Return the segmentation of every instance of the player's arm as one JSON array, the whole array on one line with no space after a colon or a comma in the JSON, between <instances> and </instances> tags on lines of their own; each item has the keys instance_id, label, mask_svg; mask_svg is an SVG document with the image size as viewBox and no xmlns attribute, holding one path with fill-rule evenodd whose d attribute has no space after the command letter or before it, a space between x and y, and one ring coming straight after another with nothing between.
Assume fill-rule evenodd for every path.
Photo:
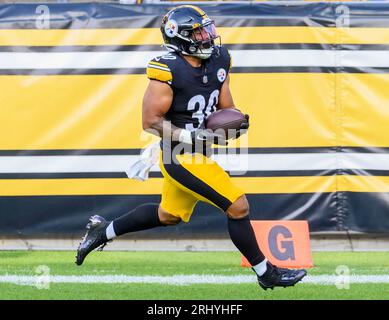
<instances>
[{"instance_id":1,"label":"player's arm","mask_svg":"<svg viewBox=\"0 0 389 320\"><path fill-rule=\"evenodd\" d=\"M142 125L144 130L162 138L164 133L174 140L178 140L180 129L173 125L165 119L165 115L168 111L171 105L173 98L173 92L171 88L168 84L154 80L150 80L150 81L143 98L142 111Z\"/></svg>"},{"instance_id":2,"label":"player's arm","mask_svg":"<svg viewBox=\"0 0 389 320\"><path fill-rule=\"evenodd\" d=\"M219 96L219 101L217 105L217 109L221 109L236 108L233 99L230 88L230 74L232 67L232 58L230 52L226 49L225 48L222 50L226 50L226 57L228 57L228 61L225 62L228 64L228 73L226 78L222 86Z\"/></svg>"},{"instance_id":3,"label":"player's arm","mask_svg":"<svg viewBox=\"0 0 389 320\"><path fill-rule=\"evenodd\" d=\"M235 106L232 95L231 93L229 84L230 80L230 76L228 75L222 86L219 96L219 101L217 107L217 109L222 109L235 108Z\"/></svg>"},{"instance_id":4,"label":"player's arm","mask_svg":"<svg viewBox=\"0 0 389 320\"><path fill-rule=\"evenodd\" d=\"M202 130L197 130L192 132L187 130L178 128L165 119L165 115L168 111L171 105L173 98L173 91L169 85L159 81L151 80L144 95L142 107L142 125L144 130L160 137L170 138L174 141L178 141L194 145L196 140L215 142L216 141L222 144L226 144L226 141L222 141L222 136Z\"/></svg>"},{"instance_id":5,"label":"player's arm","mask_svg":"<svg viewBox=\"0 0 389 320\"><path fill-rule=\"evenodd\" d=\"M233 108L237 109L234 103L231 92L229 84L230 80L230 76L228 75L225 81L222 86L219 96L219 101L217 107L217 109L224 109ZM237 133L237 138L249 128L249 115L245 113L245 116L247 120L247 122L243 123L240 130Z\"/></svg>"}]
</instances>

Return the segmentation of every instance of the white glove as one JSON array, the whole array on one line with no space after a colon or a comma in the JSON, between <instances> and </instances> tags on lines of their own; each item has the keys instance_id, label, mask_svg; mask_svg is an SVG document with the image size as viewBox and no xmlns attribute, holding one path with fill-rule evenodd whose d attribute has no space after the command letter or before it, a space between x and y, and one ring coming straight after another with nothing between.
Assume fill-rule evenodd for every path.
<instances>
[{"instance_id":1,"label":"white glove","mask_svg":"<svg viewBox=\"0 0 389 320\"><path fill-rule=\"evenodd\" d=\"M159 159L160 149L159 145L160 141L153 143L148 146L144 149L142 151L140 155L139 160L134 163L129 169L125 171L128 177L128 178L143 181L147 180L149 177L149 172L154 165L158 163Z\"/></svg>"}]
</instances>

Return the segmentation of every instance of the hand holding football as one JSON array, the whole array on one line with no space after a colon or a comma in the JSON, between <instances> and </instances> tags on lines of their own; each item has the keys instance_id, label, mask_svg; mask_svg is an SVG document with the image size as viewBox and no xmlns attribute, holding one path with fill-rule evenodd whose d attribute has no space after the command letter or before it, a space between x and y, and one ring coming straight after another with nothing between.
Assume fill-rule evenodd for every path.
<instances>
[{"instance_id":1,"label":"hand holding football","mask_svg":"<svg viewBox=\"0 0 389 320\"><path fill-rule=\"evenodd\" d=\"M220 109L213 113L205 119L205 128L219 133L224 131L224 134L227 139L231 139L238 138L242 134L242 130L247 130L249 126L249 117L236 109L231 108L227 109Z\"/></svg>"}]
</instances>

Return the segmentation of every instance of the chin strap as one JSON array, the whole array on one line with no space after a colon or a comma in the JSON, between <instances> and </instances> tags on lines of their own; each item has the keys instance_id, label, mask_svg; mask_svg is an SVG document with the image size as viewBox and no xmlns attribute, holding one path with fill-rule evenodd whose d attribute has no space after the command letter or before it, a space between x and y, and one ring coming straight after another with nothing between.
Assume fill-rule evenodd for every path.
<instances>
[{"instance_id":1,"label":"chin strap","mask_svg":"<svg viewBox=\"0 0 389 320\"><path fill-rule=\"evenodd\" d=\"M201 59L208 59L212 54L214 49L209 52L201 52L201 48L200 50L199 48L200 52L193 53L189 53L183 50L181 50L176 46L169 44L166 44L162 45L167 51L172 52L179 52L183 54L184 55L197 57ZM208 49L204 49L202 50L206 50Z\"/></svg>"}]
</instances>

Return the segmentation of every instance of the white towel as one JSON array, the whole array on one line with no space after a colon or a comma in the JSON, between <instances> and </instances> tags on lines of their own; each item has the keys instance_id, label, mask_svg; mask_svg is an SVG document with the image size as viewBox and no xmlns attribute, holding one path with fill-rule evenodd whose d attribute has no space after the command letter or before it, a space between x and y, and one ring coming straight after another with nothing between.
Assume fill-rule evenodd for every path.
<instances>
[{"instance_id":1,"label":"white towel","mask_svg":"<svg viewBox=\"0 0 389 320\"><path fill-rule=\"evenodd\" d=\"M159 144L161 143L158 141L151 144L144 148L141 153L138 161L135 162L126 172L128 178L143 181L147 180L149 177L149 172L154 165L158 163L159 159L160 149Z\"/></svg>"}]
</instances>

